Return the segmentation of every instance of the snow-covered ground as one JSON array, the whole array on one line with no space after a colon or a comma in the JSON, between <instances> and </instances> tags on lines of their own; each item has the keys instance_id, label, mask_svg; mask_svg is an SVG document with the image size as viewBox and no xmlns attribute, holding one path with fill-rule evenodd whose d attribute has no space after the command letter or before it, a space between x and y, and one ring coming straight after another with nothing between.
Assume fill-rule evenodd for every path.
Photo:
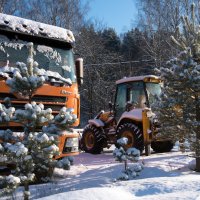
<instances>
[{"instance_id":1,"label":"snow-covered ground","mask_svg":"<svg viewBox=\"0 0 200 200\"><path fill-rule=\"evenodd\" d=\"M55 171L52 183L30 186L31 195L31 199L36 199L40 198L44 200L49 200L54 199L58 200L62 199L71 200L122 200L144 199L148 200L157 199L163 200L168 199L173 200L177 199L200 200L200 174L189 170L188 165L194 159L188 156L189 153L182 153L174 149L172 152L168 153L153 154L147 157L144 155L140 157L140 161L144 164L144 169L138 177L132 180L126 181L115 181L119 174L123 168L123 164L114 161L111 150L99 155L93 155L85 153L81 153L80 155L75 157L75 162L70 171L66 171L58 169ZM19 199L20 191L18 191L15 197Z\"/></svg>"}]
</instances>

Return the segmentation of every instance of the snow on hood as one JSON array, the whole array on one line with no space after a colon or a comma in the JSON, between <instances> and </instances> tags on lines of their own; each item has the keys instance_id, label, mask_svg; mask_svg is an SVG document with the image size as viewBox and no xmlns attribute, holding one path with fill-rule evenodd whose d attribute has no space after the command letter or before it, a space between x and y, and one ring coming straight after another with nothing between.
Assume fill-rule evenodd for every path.
<instances>
[{"instance_id":1,"label":"snow on hood","mask_svg":"<svg viewBox=\"0 0 200 200\"><path fill-rule=\"evenodd\" d=\"M0 71L0 76L3 77L8 78L10 76L8 75L10 74L6 73Z\"/></svg>"},{"instance_id":2,"label":"snow on hood","mask_svg":"<svg viewBox=\"0 0 200 200\"><path fill-rule=\"evenodd\" d=\"M142 113L143 109L137 108L139 109L134 109L128 112L124 112L119 121L120 123L121 119L125 118L132 119L134 118L135 120L142 121Z\"/></svg>"},{"instance_id":3,"label":"snow on hood","mask_svg":"<svg viewBox=\"0 0 200 200\"><path fill-rule=\"evenodd\" d=\"M17 68L5 66L4 67L0 67L0 76L7 78L11 77L10 76L11 73L12 75L15 71L19 71Z\"/></svg>"},{"instance_id":4,"label":"snow on hood","mask_svg":"<svg viewBox=\"0 0 200 200\"><path fill-rule=\"evenodd\" d=\"M65 78L61 76L58 72L55 72L47 70L47 71L43 69L39 69L39 67L37 72L39 76L43 76L47 79L46 80L51 82L51 79L58 79L63 82L65 83L69 83L67 84L72 85L72 82L70 78ZM0 76L7 78L9 78L11 74L13 74L17 71L19 71L19 69L15 67L11 67L5 66L4 67L0 67Z\"/></svg>"},{"instance_id":5,"label":"snow on hood","mask_svg":"<svg viewBox=\"0 0 200 200\"><path fill-rule=\"evenodd\" d=\"M18 17L10 15L8 15L0 13L0 27L5 27L17 32L26 33L33 35L41 36L46 37L53 38L65 41L71 43L75 42L75 39L72 32L69 30L63 28L34 21Z\"/></svg>"},{"instance_id":6,"label":"snow on hood","mask_svg":"<svg viewBox=\"0 0 200 200\"><path fill-rule=\"evenodd\" d=\"M18 68L14 67L10 67L6 65L7 66L1 67L0 68L0 72L8 73L11 72L9 73L14 73L15 71L19 71Z\"/></svg>"},{"instance_id":7,"label":"snow on hood","mask_svg":"<svg viewBox=\"0 0 200 200\"><path fill-rule=\"evenodd\" d=\"M43 69L39 69L38 72L40 76L44 76L50 78L55 78L61 80L63 82L67 83L71 85L72 83L71 79L70 78L66 78L68 79L62 77L58 72L55 72L47 70L47 71Z\"/></svg>"}]
</instances>

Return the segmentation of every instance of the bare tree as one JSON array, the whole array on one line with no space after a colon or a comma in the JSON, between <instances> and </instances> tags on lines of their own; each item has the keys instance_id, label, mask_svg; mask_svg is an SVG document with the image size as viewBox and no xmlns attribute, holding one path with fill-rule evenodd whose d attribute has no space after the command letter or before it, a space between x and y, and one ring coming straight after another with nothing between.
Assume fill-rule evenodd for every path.
<instances>
[{"instance_id":1,"label":"bare tree","mask_svg":"<svg viewBox=\"0 0 200 200\"><path fill-rule=\"evenodd\" d=\"M45 23L46 23L62 27L69 29L73 31L77 31L84 23L85 17L87 13L88 9L88 4L87 0L84 4L82 0L44 0L46 1L40 0L28 0L30 1L22 0L1 0L0 3L1 8L2 12L9 14L16 15Z\"/></svg>"},{"instance_id":2,"label":"bare tree","mask_svg":"<svg viewBox=\"0 0 200 200\"><path fill-rule=\"evenodd\" d=\"M152 58L155 62L155 66L160 67L164 65L168 59L174 55L175 51L170 39L170 36L176 34L177 26L179 26L181 21L181 16L187 15L190 9L191 2L194 0L143 0L139 1L138 0L139 18L138 26L144 33L144 40L146 44L144 50L145 54L150 58ZM199 0L195 0L196 3L199 4Z\"/></svg>"}]
</instances>

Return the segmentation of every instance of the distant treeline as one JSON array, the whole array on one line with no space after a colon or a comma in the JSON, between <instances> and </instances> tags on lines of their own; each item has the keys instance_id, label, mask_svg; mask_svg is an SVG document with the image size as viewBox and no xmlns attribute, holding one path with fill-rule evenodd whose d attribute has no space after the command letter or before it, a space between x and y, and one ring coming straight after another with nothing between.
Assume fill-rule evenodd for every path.
<instances>
[{"instance_id":1,"label":"distant treeline","mask_svg":"<svg viewBox=\"0 0 200 200\"><path fill-rule=\"evenodd\" d=\"M183 19L182 16L190 13L190 7L193 2L196 4L196 12L198 16L200 11L199 4L199 0L136 0L137 4L138 12L137 22L135 27L119 36L113 28L107 27L98 22L93 22L86 20L88 9L89 11L89 1L73 0L0 0L0 12L15 15L58 26L64 27L73 31L76 39L75 52L84 58L84 83L80 89L82 100L81 104L82 124L86 122L88 118L92 117L101 109L106 109L112 95L116 80L127 76L150 74L154 74L154 68L164 66L167 60L173 56L176 51L171 43L170 36L175 36L177 33L177 28ZM181 30L184 30L184 26Z\"/></svg>"}]
</instances>

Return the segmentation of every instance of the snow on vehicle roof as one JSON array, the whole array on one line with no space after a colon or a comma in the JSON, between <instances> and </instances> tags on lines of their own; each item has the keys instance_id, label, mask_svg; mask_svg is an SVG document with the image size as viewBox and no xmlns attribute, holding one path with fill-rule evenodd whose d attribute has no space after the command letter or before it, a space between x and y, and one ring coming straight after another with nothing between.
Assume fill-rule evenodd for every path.
<instances>
[{"instance_id":1,"label":"snow on vehicle roof","mask_svg":"<svg viewBox=\"0 0 200 200\"><path fill-rule=\"evenodd\" d=\"M59 27L42 23L26 19L10 15L0 13L0 28L7 28L13 31L38 36L52 38L64 41L69 43L73 43L75 40L75 39L72 32L69 30Z\"/></svg>"},{"instance_id":2,"label":"snow on vehicle roof","mask_svg":"<svg viewBox=\"0 0 200 200\"><path fill-rule=\"evenodd\" d=\"M145 81L143 80L147 78L160 79L158 76L152 75L144 75L146 76L141 76L129 77L125 77L117 81L116 80L116 84L119 84L127 82L140 81Z\"/></svg>"}]
</instances>

